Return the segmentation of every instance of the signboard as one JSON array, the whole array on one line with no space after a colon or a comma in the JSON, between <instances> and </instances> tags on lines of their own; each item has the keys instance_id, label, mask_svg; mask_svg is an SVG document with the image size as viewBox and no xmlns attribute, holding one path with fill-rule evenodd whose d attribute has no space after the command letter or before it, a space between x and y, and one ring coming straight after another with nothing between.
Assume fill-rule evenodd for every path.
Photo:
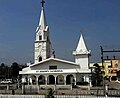
<instances>
[{"instance_id":1,"label":"signboard","mask_svg":"<svg viewBox=\"0 0 120 98\"><path fill-rule=\"evenodd\" d=\"M63 70L37 70L36 73L48 73L51 72L49 73L53 72L57 72L55 73L59 72L63 72Z\"/></svg>"},{"instance_id":2,"label":"signboard","mask_svg":"<svg viewBox=\"0 0 120 98\"><path fill-rule=\"evenodd\" d=\"M116 68L120 69L120 60L112 60L112 68Z\"/></svg>"}]
</instances>

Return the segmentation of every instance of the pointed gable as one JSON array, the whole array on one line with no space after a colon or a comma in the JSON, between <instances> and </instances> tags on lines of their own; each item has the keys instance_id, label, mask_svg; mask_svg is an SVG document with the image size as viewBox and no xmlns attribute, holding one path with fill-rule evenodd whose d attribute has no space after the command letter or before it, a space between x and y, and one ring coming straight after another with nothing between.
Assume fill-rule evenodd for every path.
<instances>
[{"instance_id":1,"label":"pointed gable","mask_svg":"<svg viewBox=\"0 0 120 98\"><path fill-rule=\"evenodd\" d=\"M81 34L77 47L75 51L73 51L74 56L75 55L80 54L89 54L90 53L87 48L82 34Z\"/></svg>"},{"instance_id":2,"label":"pointed gable","mask_svg":"<svg viewBox=\"0 0 120 98\"><path fill-rule=\"evenodd\" d=\"M79 40L78 45L76 49L76 51L87 51L87 50L84 39L83 38L82 33L81 36Z\"/></svg>"},{"instance_id":3,"label":"pointed gable","mask_svg":"<svg viewBox=\"0 0 120 98\"><path fill-rule=\"evenodd\" d=\"M32 67L46 63L50 63L52 60L52 62L55 61L53 62L65 63L66 64L78 66L77 64L73 62L60 59L56 58L51 58L53 57L46 59L42 61L35 64L35 63L29 66Z\"/></svg>"},{"instance_id":4,"label":"pointed gable","mask_svg":"<svg viewBox=\"0 0 120 98\"><path fill-rule=\"evenodd\" d=\"M30 67L32 70L39 69L44 70L42 69L46 70L45 69L49 70L49 66L57 66L57 69L78 69L79 67L79 65L73 62L68 61L60 59L54 58L49 58L47 59L42 61L38 63L30 65Z\"/></svg>"}]
</instances>

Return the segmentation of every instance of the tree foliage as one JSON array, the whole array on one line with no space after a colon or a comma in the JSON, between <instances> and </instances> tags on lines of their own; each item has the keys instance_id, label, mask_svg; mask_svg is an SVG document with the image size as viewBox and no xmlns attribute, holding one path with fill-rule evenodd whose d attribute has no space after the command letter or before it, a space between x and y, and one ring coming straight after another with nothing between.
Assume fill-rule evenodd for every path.
<instances>
[{"instance_id":1,"label":"tree foliage","mask_svg":"<svg viewBox=\"0 0 120 98\"><path fill-rule=\"evenodd\" d=\"M0 68L0 79L9 78L11 75L10 67L5 65L4 63L1 63Z\"/></svg>"},{"instance_id":2,"label":"tree foliage","mask_svg":"<svg viewBox=\"0 0 120 98\"><path fill-rule=\"evenodd\" d=\"M3 63L1 63L0 68L0 79L4 79L13 78L14 79L18 77L19 73L20 70L21 72L22 68L25 68L27 66L25 65L19 65L19 64L15 62L13 63L12 63L11 67L10 65L6 65Z\"/></svg>"},{"instance_id":3,"label":"tree foliage","mask_svg":"<svg viewBox=\"0 0 120 98\"><path fill-rule=\"evenodd\" d=\"M19 67L18 63L14 62L11 67L12 72L12 76L13 78L17 78L17 77L19 74Z\"/></svg>"},{"instance_id":4,"label":"tree foliage","mask_svg":"<svg viewBox=\"0 0 120 98\"><path fill-rule=\"evenodd\" d=\"M95 86L100 86L103 79L101 68L96 62L93 66L95 67L94 73L93 71L92 74L92 85Z\"/></svg>"}]
</instances>

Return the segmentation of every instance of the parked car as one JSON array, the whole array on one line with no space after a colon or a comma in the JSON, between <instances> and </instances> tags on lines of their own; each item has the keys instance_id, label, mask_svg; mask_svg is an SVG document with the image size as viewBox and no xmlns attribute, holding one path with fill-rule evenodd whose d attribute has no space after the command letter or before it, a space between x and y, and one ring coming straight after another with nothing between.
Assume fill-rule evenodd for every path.
<instances>
[{"instance_id":1,"label":"parked car","mask_svg":"<svg viewBox=\"0 0 120 98\"><path fill-rule=\"evenodd\" d=\"M13 83L12 80L13 79L6 79L0 82L0 83L5 84Z\"/></svg>"}]
</instances>

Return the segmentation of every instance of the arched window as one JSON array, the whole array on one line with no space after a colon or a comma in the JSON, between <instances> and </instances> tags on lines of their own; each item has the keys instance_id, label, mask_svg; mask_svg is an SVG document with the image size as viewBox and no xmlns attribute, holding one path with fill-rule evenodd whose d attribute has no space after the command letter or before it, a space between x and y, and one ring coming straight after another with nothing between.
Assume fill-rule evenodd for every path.
<instances>
[{"instance_id":1,"label":"arched window","mask_svg":"<svg viewBox=\"0 0 120 98\"><path fill-rule=\"evenodd\" d=\"M74 81L74 77L71 73L70 75L67 75L66 78L66 84L72 84Z\"/></svg>"},{"instance_id":2,"label":"arched window","mask_svg":"<svg viewBox=\"0 0 120 98\"><path fill-rule=\"evenodd\" d=\"M30 75L29 82L30 83L34 85L36 84L36 77L37 76L33 75L31 77Z\"/></svg>"},{"instance_id":3,"label":"arched window","mask_svg":"<svg viewBox=\"0 0 120 98\"><path fill-rule=\"evenodd\" d=\"M55 84L55 77L53 75L49 75L47 79L48 80L48 84L51 85L51 84Z\"/></svg>"},{"instance_id":4,"label":"arched window","mask_svg":"<svg viewBox=\"0 0 120 98\"><path fill-rule=\"evenodd\" d=\"M62 75L58 75L56 78L56 84L61 85L65 84L64 83L64 76Z\"/></svg>"},{"instance_id":5,"label":"arched window","mask_svg":"<svg viewBox=\"0 0 120 98\"><path fill-rule=\"evenodd\" d=\"M39 60L39 62L42 61L42 57L40 55Z\"/></svg>"},{"instance_id":6,"label":"arched window","mask_svg":"<svg viewBox=\"0 0 120 98\"><path fill-rule=\"evenodd\" d=\"M40 40L42 40L42 36L40 34L39 39Z\"/></svg>"},{"instance_id":7,"label":"arched window","mask_svg":"<svg viewBox=\"0 0 120 98\"><path fill-rule=\"evenodd\" d=\"M45 76L41 75L38 77L38 84L45 84Z\"/></svg>"}]
</instances>

